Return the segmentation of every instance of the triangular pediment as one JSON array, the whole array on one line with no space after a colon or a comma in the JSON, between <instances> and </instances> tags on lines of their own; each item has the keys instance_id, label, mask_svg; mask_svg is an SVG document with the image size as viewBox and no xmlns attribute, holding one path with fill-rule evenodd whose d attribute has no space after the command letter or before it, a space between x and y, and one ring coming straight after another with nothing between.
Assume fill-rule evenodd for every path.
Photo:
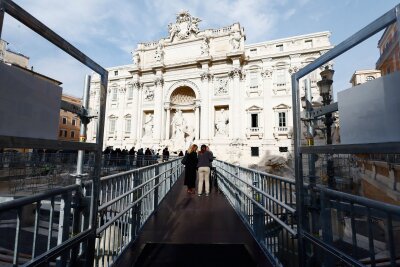
<instances>
[{"instance_id":1,"label":"triangular pediment","mask_svg":"<svg viewBox=\"0 0 400 267\"><path fill-rule=\"evenodd\" d=\"M291 107L287 105L282 103L283 104L279 104L279 105L274 107L273 109L290 109Z\"/></svg>"},{"instance_id":2,"label":"triangular pediment","mask_svg":"<svg viewBox=\"0 0 400 267\"><path fill-rule=\"evenodd\" d=\"M263 109L264 108L259 107L255 105L252 106L245 110L248 111L259 111Z\"/></svg>"}]
</instances>

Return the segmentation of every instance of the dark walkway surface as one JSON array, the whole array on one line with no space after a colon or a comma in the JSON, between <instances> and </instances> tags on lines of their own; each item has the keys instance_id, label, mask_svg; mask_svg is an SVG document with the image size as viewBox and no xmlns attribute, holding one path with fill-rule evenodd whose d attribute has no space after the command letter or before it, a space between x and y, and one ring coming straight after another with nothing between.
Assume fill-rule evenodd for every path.
<instances>
[{"instance_id":1,"label":"dark walkway surface","mask_svg":"<svg viewBox=\"0 0 400 267\"><path fill-rule=\"evenodd\" d=\"M144 226L137 241L116 264L120 266L220 266L271 266L257 244L252 237L223 194L218 194L214 189L208 197L188 194L183 184L182 176L177 182L163 201L157 211Z\"/></svg>"}]
</instances>

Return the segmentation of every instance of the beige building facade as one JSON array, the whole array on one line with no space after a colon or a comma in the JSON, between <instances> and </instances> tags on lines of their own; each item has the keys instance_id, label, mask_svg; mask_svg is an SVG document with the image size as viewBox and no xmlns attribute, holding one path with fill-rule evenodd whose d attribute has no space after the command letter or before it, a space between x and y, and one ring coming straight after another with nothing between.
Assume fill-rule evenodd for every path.
<instances>
[{"instance_id":1,"label":"beige building facade","mask_svg":"<svg viewBox=\"0 0 400 267\"><path fill-rule=\"evenodd\" d=\"M132 64L108 68L109 74L104 145L116 148L149 147L157 151L167 145L171 151L179 151L187 149L192 143L209 145L216 156L221 159L246 165L259 164L272 156L290 157L293 136L291 82L291 74L320 56L331 48L329 32L321 32L252 44L247 44L244 30L239 23L218 29L199 30L200 19L192 16L187 12L179 12L176 17L176 22L168 24L169 36L157 41L138 44L137 49L132 52ZM99 77L94 76L91 83L90 107L98 110L100 84ZM316 84L321 68L309 75L312 82L312 90L315 102L320 98ZM96 119L88 127L88 141L94 141L96 137Z\"/></svg>"},{"instance_id":2,"label":"beige building facade","mask_svg":"<svg viewBox=\"0 0 400 267\"><path fill-rule=\"evenodd\" d=\"M359 70L355 71L350 80L350 84L351 83L353 87L378 78L381 77L381 72L382 71L373 69L371 70Z\"/></svg>"}]
</instances>

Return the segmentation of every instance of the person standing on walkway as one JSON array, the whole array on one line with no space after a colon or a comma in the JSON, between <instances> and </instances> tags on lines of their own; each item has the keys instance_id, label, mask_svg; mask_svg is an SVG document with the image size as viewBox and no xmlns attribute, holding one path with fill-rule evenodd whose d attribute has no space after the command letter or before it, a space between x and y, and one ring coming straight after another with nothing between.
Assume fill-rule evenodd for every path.
<instances>
[{"instance_id":1,"label":"person standing on walkway","mask_svg":"<svg viewBox=\"0 0 400 267\"><path fill-rule=\"evenodd\" d=\"M163 161L168 161L169 159L170 154L168 150L168 147L165 147L163 150L162 154L163 156Z\"/></svg>"},{"instance_id":2,"label":"person standing on walkway","mask_svg":"<svg viewBox=\"0 0 400 267\"><path fill-rule=\"evenodd\" d=\"M210 192L210 183L209 179L211 162L213 161L213 154L209 151L207 151L207 146L203 144L202 146L201 144L201 149L198 154L198 164L197 164L199 176L198 187L198 195L201 196L203 189L203 184L205 181L205 192L206 196L208 196Z\"/></svg>"},{"instance_id":3,"label":"person standing on walkway","mask_svg":"<svg viewBox=\"0 0 400 267\"><path fill-rule=\"evenodd\" d=\"M197 152L198 146L194 144L192 144L186 153L186 154L182 160L182 164L186 165L185 166L185 176L184 183L187 187L187 192L191 194L195 194L195 187L196 179L197 165L198 161Z\"/></svg>"}]
</instances>

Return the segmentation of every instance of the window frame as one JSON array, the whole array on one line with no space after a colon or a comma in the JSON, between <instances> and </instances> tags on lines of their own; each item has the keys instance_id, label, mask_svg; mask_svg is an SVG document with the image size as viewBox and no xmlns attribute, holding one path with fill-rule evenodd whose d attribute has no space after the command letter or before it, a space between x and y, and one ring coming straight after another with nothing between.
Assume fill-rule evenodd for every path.
<instances>
[{"instance_id":1,"label":"window frame","mask_svg":"<svg viewBox=\"0 0 400 267\"><path fill-rule=\"evenodd\" d=\"M251 149L251 157L260 157L260 154L259 147L250 147Z\"/></svg>"}]
</instances>

